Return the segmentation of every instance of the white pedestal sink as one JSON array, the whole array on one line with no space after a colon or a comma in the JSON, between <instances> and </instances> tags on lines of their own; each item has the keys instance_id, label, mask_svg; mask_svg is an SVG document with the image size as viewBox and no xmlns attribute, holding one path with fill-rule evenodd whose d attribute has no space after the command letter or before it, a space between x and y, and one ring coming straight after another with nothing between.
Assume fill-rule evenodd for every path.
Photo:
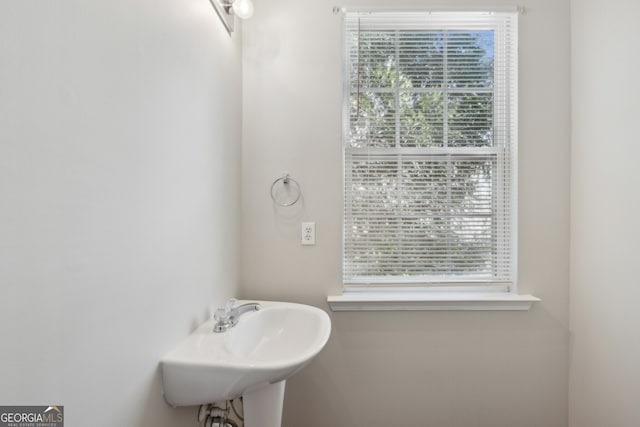
<instances>
[{"instance_id":1,"label":"white pedestal sink","mask_svg":"<svg viewBox=\"0 0 640 427\"><path fill-rule=\"evenodd\" d=\"M329 317L323 310L305 305L281 302L258 301L262 307L259 311L243 314L236 326L225 332L217 333L213 332L215 321L211 320L202 325L161 360L163 389L166 401L173 406L198 405L222 401L244 396L245 427L280 427L285 385L286 379L300 370L320 352L329 338L331 326Z\"/></svg>"}]
</instances>

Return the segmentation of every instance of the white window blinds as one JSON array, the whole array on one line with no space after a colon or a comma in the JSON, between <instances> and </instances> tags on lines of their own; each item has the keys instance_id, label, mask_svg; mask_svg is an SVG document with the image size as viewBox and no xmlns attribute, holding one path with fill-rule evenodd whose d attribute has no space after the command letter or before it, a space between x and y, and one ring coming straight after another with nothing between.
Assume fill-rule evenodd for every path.
<instances>
[{"instance_id":1,"label":"white window blinds","mask_svg":"<svg viewBox=\"0 0 640 427\"><path fill-rule=\"evenodd\" d=\"M381 13L347 13L345 17L345 85L343 146L344 150L344 205L343 270L345 285L424 285L471 284L508 286L514 283L515 261L515 216L517 113L517 13L477 12Z\"/></svg>"}]
</instances>

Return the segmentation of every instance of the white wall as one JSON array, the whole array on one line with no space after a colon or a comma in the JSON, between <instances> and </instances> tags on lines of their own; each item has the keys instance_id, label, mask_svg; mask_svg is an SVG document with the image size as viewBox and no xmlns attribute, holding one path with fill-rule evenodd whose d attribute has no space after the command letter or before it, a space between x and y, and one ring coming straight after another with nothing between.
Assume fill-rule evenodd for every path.
<instances>
[{"instance_id":1,"label":"white wall","mask_svg":"<svg viewBox=\"0 0 640 427\"><path fill-rule=\"evenodd\" d=\"M332 313L333 331L329 344L317 360L287 383L283 427L364 427L389 425L455 427L501 427L528 426L567 427L568 347L570 104L570 32L569 0L530 0L520 20L519 282L522 293L533 293L544 300L525 313L475 312L408 312ZM340 16L332 14L333 0L256 0L256 13L243 29L243 137L241 282L243 297L299 301L328 309L325 296L341 292L341 111L342 97ZM285 170L301 183L304 199L296 208L275 210L269 196L269 185ZM300 246L300 223L303 219L317 222L317 246ZM507 1L457 0L445 4L466 6L512 4ZM390 5L388 0L354 0L347 5ZM426 6L422 0L406 0L392 4Z\"/></svg>"},{"instance_id":2,"label":"white wall","mask_svg":"<svg viewBox=\"0 0 640 427\"><path fill-rule=\"evenodd\" d=\"M208 0L94 0L9 0L0 2L0 286L3 292L0 301L0 402L4 404L64 404L68 426L196 426L194 409L171 409L161 397L158 360L208 315L210 309L238 290L238 229L241 125L241 40L227 35Z\"/></svg>"},{"instance_id":3,"label":"white wall","mask_svg":"<svg viewBox=\"0 0 640 427\"><path fill-rule=\"evenodd\" d=\"M572 5L572 113L573 123L571 209L571 328L572 332L570 390L570 427L634 427L640 425L640 407L637 402L640 391L640 334L638 330L640 315L637 304L640 294L637 268L640 251L640 228L637 222L640 209L640 184L638 123L640 91L638 75L640 56L638 52L640 4L632 0L573 0Z\"/></svg>"}]
</instances>

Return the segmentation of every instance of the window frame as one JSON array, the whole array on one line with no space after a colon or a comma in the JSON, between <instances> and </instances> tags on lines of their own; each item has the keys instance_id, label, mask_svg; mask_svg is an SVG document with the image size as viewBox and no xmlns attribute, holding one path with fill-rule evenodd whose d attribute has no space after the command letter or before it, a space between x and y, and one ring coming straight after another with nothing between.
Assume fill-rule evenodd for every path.
<instances>
[{"instance_id":1,"label":"window frame","mask_svg":"<svg viewBox=\"0 0 640 427\"><path fill-rule=\"evenodd\" d=\"M350 93L349 58L346 46L348 34L345 18L342 41L345 45L343 49L343 130L342 139L343 161L343 226L342 245L343 295L350 294L349 298L362 299L364 294L369 296L363 298L378 303L380 298L393 294L393 300L397 303L399 298L413 301L426 299L429 301L447 299L455 293L454 301L468 299L468 294L483 295L481 300L485 302L487 293L500 300L505 293L518 298L517 290L517 147L517 14L512 11L495 13L508 13L513 21L514 28L511 42L514 50L511 57L513 72L509 77L514 80L512 88L515 88L515 93L510 93L509 126L515 126L515 129L509 129L511 149L510 160L511 172L510 209L511 245L510 256L511 276L508 282L482 281L448 281L394 280L394 276L389 276L391 280L368 278L357 280L347 280L344 273L345 263L347 198L346 186L347 174L347 145L349 141L350 120L349 113ZM494 93L500 89L496 82L493 89ZM498 166L498 177L504 176ZM530 306L530 299L525 298L524 302ZM443 12L459 14L464 12ZM495 37L502 36L496 31ZM501 147L491 147L495 151ZM478 13L473 10L468 13ZM454 25L450 30L456 30ZM498 127L494 125L494 131Z\"/></svg>"}]
</instances>

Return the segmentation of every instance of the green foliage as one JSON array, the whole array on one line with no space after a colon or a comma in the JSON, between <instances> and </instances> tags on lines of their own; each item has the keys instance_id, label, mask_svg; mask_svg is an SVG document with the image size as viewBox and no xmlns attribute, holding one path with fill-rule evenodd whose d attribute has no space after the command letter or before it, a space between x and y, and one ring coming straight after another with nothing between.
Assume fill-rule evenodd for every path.
<instances>
[{"instance_id":1,"label":"green foliage","mask_svg":"<svg viewBox=\"0 0 640 427\"><path fill-rule=\"evenodd\" d=\"M463 32L426 31L422 32L390 31L351 33L351 43L354 47L351 56L350 131L350 144L354 147L393 147L398 143L401 147L492 146L493 76L493 51L489 41L493 34L489 31ZM399 142L396 137L396 115L400 116Z\"/></svg>"},{"instance_id":2,"label":"green foliage","mask_svg":"<svg viewBox=\"0 0 640 427\"><path fill-rule=\"evenodd\" d=\"M493 33L489 31L367 31L351 33L350 112L349 138L347 148L390 148L387 158L364 157L350 159L350 222L345 245L352 245L354 257L345 263L355 276L420 275L491 274L496 250L493 190L495 156L466 152L464 156L428 152L430 148L476 148L493 146ZM424 155L402 156L395 154L393 148L425 149ZM425 256L425 248L433 248Z\"/></svg>"}]
</instances>

